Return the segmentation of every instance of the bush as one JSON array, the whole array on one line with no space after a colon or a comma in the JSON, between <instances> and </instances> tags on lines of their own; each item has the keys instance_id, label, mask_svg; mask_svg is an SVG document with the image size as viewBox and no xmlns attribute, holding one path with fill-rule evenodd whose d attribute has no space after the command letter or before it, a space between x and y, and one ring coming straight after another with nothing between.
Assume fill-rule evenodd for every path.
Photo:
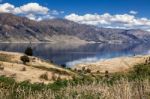
<instances>
[{"instance_id":1,"label":"bush","mask_svg":"<svg viewBox=\"0 0 150 99\"><path fill-rule=\"evenodd\" d=\"M137 65L133 68L134 69L130 71L128 75L129 79L133 79L131 80L138 79L142 79L149 78L150 76L150 64L139 64L141 65Z\"/></svg>"},{"instance_id":2,"label":"bush","mask_svg":"<svg viewBox=\"0 0 150 99\"><path fill-rule=\"evenodd\" d=\"M45 80L49 80L48 77L48 73L47 72L43 74L39 77Z\"/></svg>"},{"instance_id":3,"label":"bush","mask_svg":"<svg viewBox=\"0 0 150 99\"><path fill-rule=\"evenodd\" d=\"M3 64L0 64L0 70L4 70L4 68Z\"/></svg>"},{"instance_id":4,"label":"bush","mask_svg":"<svg viewBox=\"0 0 150 99\"><path fill-rule=\"evenodd\" d=\"M0 83L2 83L7 87L11 86L9 85L14 85L16 82L14 79L3 76L0 76Z\"/></svg>"},{"instance_id":5,"label":"bush","mask_svg":"<svg viewBox=\"0 0 150 99\"><path fill-rule=\"evenodd\" d=\"M2 66L0 66L0 70L4 70L4 67Z\"/></svg>"},{"instance_id":6,"label":"bush","mask_svg":"<svg viewBox=\"0 0 150 99\"><path fill-rule=\"evenodd\" d=\"M22 71L26 71L26 68L24 67L20 70Z\"/></svg>"},{"instance_id":7,"label":"bush","mask_svg":"<svg viewBox=\"0 0 150 99\"><path fill-rule=\"evenodd\" d=\"M89 67L86 71L87 73L91 73L91 69L90 71Z\"/></svg>"},{"instance_id":8,"label":"bush","mask_svg":"<svg viewBox=\"0 0 150 99\"><path fill-rule=\"evenodd\" d=\"M62 68L66 68L67 67L66 64L62 64L61 66Z\"/></svg>"},{"instance_id":9,"label":"bush","mask_svg":"<svg viewBox=\"0 0 150 99\"><path fill-rule=\"evenodd\" d=\"M68 81L66 80L58 80L56 81L52 84L48 84L48 86L47 87L51 89L56 91L61 89L62 88L67 87L68 83Z\"/></svg>"},{"instance_id":10,"label":"bush","mask_svg":"<svg viewBox=\"0 0 150 99\"><path fill-rule=\"evenodd\" d=\"M15 78L16 78L17 74L15 73L13 74L11 74L10 77Z\"/></svg>"},{"instance_id":11,"label":"bush","mask_svg":"<svg viewBox=\"0 0 150 99\"><path fill-rule=\"evenodd\" d=\"M32 56L33 55L33 51L31 47L27 47L24 53L29 56Z\"/></svg>"},{"instance_id":12,"label":"bush","mask_svg":"<svg viewBox=\"0 0 150 99\"><path fill-rule=\"evenodd\" d=\"M24 64L28 63L26 62L30 62L30 61L29 57L25 55L26 56L21 56L20 59L23 63Z\"/></svg>"},{"instance_id":13,"label":"bush","mask_svg":"<svg viewBox=\"0 0 150 99\"><path fill-rule=\"evenodd\" d=\"M109 73L106 69L105 73L105 77L108 78L109 78Z\"/></svg>"},{"instance_id":14,"label":"bush","mask_svg":"<svg viewBox=\"0 0 150 99\"><path fill-rule=\"evenodd\" d=\"M99 69L96 73L99 74L100 74L100 73Z\"/></svg>"},{"instance_id":15,"label":"bush","mask_svg":"<svg viewBox=\"0 0 150 99\"><path fill-rule=\"evenodd\" d=\"M52 80L55 81L57 80L57 76L53 73L52 76Z\"/></svg>"}]
</instances>

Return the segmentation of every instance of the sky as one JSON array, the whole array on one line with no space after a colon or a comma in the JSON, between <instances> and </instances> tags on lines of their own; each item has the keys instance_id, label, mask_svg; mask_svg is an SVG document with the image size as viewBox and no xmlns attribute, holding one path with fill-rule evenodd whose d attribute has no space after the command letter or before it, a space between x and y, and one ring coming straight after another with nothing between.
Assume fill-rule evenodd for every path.
<instances>
[{"instance_id":1,"label":"sky","mask_svg":"<svg viewBox=\"0 0 150 99\"><path fill-rule=\"evenodd\" d=\"M149 11L150 7L150 0L0 0L0 12L3 13L3 12L8 13L12 13L16 15L24 16L32 20L40 21L45 19L62 18L83 24L87 24L101 27L112 28L119 28L132 29L136 28L145 30L150 31L150 15Z\"/></svg>"}]
</instances>

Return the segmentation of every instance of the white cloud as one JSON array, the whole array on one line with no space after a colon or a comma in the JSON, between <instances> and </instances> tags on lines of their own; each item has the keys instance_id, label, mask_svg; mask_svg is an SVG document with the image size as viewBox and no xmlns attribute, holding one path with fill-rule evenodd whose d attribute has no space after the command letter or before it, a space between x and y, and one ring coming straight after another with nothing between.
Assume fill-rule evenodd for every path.
<instances>
[{"instance_id":1,"label":"white cloud","mask_svg":"<svg viewBox=\"0 0 150 99\"><path fill-rule=\"evenodd\" d=\"M49 9L46 7L41 6L37 3L30 3L23 5L24 6L17 7L14 9L14 13L19 14L26 14L30 13L43 14L48 14Z\"/></svg>"},{"instance_id":2,"label":"white cloud","mask_svg":"<svg viewBox=\"0 0 150 99\"><path fill-rule=\"evenodd\" d=\"M137 28L145 30L150 30L150 19L144 18L138 18L133 15L125 14L120 14L112 15L108 13L107 13L100 15L96 14L92 14L78 15L74 13L73 13L69 15L64 16L66 17L64 18L75 22L77 22L83 24L93 25L95 26L113 28L119 28L130 29Z\"/></svg>"},{"instance_id":3,"label":"white cloud","mask_svg":"<svg viewBox=\"0 0 150 99\"><path fill-rule=\"evenodd\" d=\"M0 4L0 12L4 12L9 13L15 9L14 5L8 4L10 3L6 3L4 4Z\"/></svg>"},{"instance_id":4,"label":"white cloud","mask_svg":"<svg viewBox=\"0 0 150 99\"><path fill-rule=\"evenodd\" d=\"M132 9L129 13L134 15L138 14L138 12L133 10Z\"/></svg>"},{"instance_id":5,"label":"white cloud","mask_svg":"<svg viewBox=\"0 0 150 99\"><path fill-rule=\"evenodd\" d=\"M55 10L51 10L46 7L42 6L37 3L31 3L25 4L19 7L15 7L14 5L7 3L3 3L5 4L0 4L0 12L11 13L19 15L23 15L29 18L29 19L36 20L41 20L45 18L54 18L55 15L60 15L58 14L62 13Z\"/></svg>"}]
</instances>

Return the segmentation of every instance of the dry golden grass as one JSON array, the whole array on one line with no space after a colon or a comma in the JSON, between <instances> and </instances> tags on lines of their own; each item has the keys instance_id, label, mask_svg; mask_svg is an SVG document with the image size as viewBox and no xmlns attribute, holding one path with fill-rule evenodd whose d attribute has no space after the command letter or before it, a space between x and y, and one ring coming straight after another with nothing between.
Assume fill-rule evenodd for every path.
<instances>
[{"instance_id":1,"label":"dry golden grass","mask_svg":"<svg viewBox=\"0 0 150 99\"><path fill-rule=\"evenodd\" d=\"M144 56L140 56L124 57L120 57L109 59L107 59L105 60L92 63L83 64L79 64L74 67L75 68L79 70L80 70L84 67L87 69L88 68L93 72L101 71L99 72L104 73L105 71L109 71L110 73L119 72L125 72L132 68L134 66L138 64L142 64L148 62L149 62L150 58L150 55L142 55Z\"/></svg>"},{"instance_id":2,"label":"dry golden grass","mask_svg":"<svg viewBox=\"0 0 150 99\"><path fill-rule=\"evenodd\" d=\"M127 73L126 71L125 76L121 74L120 73L119 78L117 74L110 73L109 69L110 70L117 72L117 70L125 70L119 67L122 66L126 64L127 68L128 69L134 67L131 65L134 65L138 63L144 63L148 62L149 56L141 56L122 58L115 58L115 59L103 61L103 67L105 64L106 68L100 68L104 71L108 70L109 71L108 76L103 76L107 74L106 73L102 75L99 71L98 73L100 74L95 74L88 72L89 73L84 73L84 71L74 73L69 70L58 67L55 65L35 57L30 57L31 62L27 63L27 65L22 64L20 60L20 56L24 55L19 53L4 52L0 52L0 56L1 54L3 56L1 61L0 62L2 68L0 71L0 75L5 75L6 77L0 77L0 99L150 99L150 67L149 69L150 64L145 64L137 66L137 68L133 68L133 71ZM79 78L73 77L73 80L72 77L77 73L79 73ZM99 65L95 71L99 70ZM14 79L8 79L7 77L10 77ZM91 68L95 68L96 67L92 67L90 64ZM26 82L30 81L31 83ZM21 82L23 81L27 81L25 82ZM122 62L121 64L123 58L123 63ZM93 70L94 72L94 69L90 69ZM112 67L107 67L110 66ZM87 69L86 67L85 70Z\"/></svg>"},{"instance_id":3,"label":"dry golden grass","mask_svg":"<svg viewBox=\"0 0 150 99\"><path fill-rule=\"evenodd\" d=\"M19 99L150 99L150 83L148 79L144 79L146 80L140 82L138 81L130 82L126 80L122 79L122 80L113 85L104 84L98 83L100 84L93 84L95 83L88 85L87 84L74 86L70 85L58 91L54 91L50 89L46 89L42 91L33 91L29 90L27 91L24 89L22 89L19 87L18 86L16 90L13 89L13 84L11 88L7 89L0 87L0 99L13 99L12 97ZM16 95L15 93L16 91Z\"/></svg>"},{"instance_id":4,"label":"dry golden grass","mask_svg":"<svg viewBox=\"0 0 150 99\"><path fill-rule=\"evenodd\" d=\"M3 75L7 76L8 77L13 77L11 76L15 74L15 76L13 76L14 79L19 82L28 80L32 82L30 83L52 83L53 81L52 76L53 73L58 76L59 74L61 79L71 79L72 77L75 73L71 72L71 71L60 67L50 62L48 62L39 58L32 56L28 57L30 58L30 62L25 65L24 65L20 59L21 55L22 56L24 55L20 53L10 52L8 52L0 51L0 61L1 67L0 76ZM45 73L46 72L47 72L50 79L49 80L41 79L40 76ZM24 69L25 67L25 71Z\"/></svg>"}]
</instances>

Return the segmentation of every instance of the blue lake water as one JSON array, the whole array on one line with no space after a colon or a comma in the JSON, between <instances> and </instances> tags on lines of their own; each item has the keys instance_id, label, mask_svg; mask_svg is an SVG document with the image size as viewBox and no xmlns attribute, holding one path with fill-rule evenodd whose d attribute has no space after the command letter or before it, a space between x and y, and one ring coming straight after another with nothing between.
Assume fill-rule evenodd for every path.
<instances>
[{"instance_id":1,"label":"blue lake water","mask_svg":"<svg viewBox=\"0 0 150 99\"><path fill-rule=\"evenodd\" d=\"M2 43L4 44L0 44L0 50L6 51L23 52L28 46L32 46L32 47L34 51L34 55L41 58L48 60L52 60L53 61L57 64L61 65L62 64L67 64L68 66L72 66L79 63L92 62L93 62L104 59L116 57L125 56L140 55L145 54L149 54L150 52L150 45L146 44L136 44L132 45L126 44L115 45L103 44L89 44L80 46L76 45L57 44L42 44L44 43L38 44L31 44L33 45L27 44L6 44Z\"/></svg>"}]
</instances>

